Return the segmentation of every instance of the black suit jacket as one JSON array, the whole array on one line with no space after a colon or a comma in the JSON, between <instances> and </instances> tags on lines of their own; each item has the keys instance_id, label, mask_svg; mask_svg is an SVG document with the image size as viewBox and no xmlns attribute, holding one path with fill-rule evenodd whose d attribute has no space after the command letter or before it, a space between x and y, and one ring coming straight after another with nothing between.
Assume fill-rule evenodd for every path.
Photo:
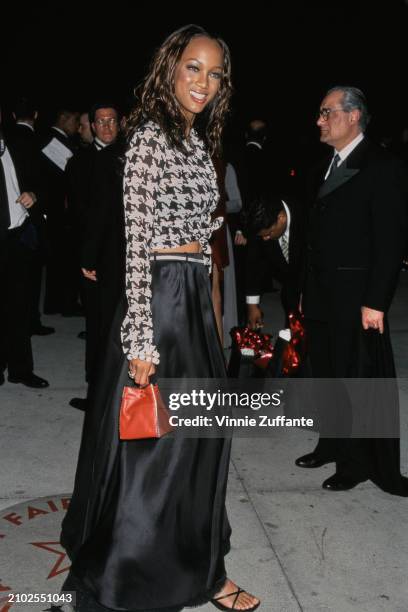
<instances>
[{"instance_id":1,"label":"black suit jacket","mask_svg":"<svg viewBox=\"0 0 408 612\"><path fill-rule=\"evenodd\" d=\"M103 287L111 287L114 293L121 290L124 286L125 266L125 241L123 191L123 173L125 145L121 142L117 142L100 151L95 157L92 180L90 186L91 195L85 221L85 236L82 245L81 266L87 269L96 270L98 281Z\"/></svg>"},{"instance_id":2,"label":"black suit jacket","mask_svg":"<svg viewBox=\"0 0 408 612\"><path fill-rule=\"evenodd\" d=\"M251 204L260 195L265 192L270 178L268 171L268 165L264 149L253 143L247 143L241 153L234 161L234 168L236 169L237 179L242 201L242 209L240 213L232 214L228 216L228 222L233 236L238 229L245 234L246 214Z\"/></svg>"},{"instance_id":3,"label":"black suit jacket","mask_svg":"<svg viewBox=\"0 0 408 612\"><path fill-rule=\"evenodd\" d=\"M36 195L39 196L40 184L40 171L41 153L40 142L35 131L26 125L16 123L13 127L8 135L7 141L10 147L11 146L16 150L22 151L26 157L30 160L31 172L38 184Z\"/></svg>"},{"instance_id":4,"label":"black suit jacket","mask_svg":"<svg viewBox=\"0 0 408 612\"><path fill-rule=\"evenodd\" d=\"M303 243L305 238L305 227L303 209L294 203L289 203L283 198L289 209L291 220L289 230L289 263L284 257L278 240L264 240L260 237L249 237L246 266L246 295L262 295L265 280L267 276L275 278L282 284L282 300L286 312L296 310L298 306L301 288Z\"/></svg>"},{"instance_id":5,"label":"black suit jacket","mask_svg":"<svg viewBox=\"0 0 408 612\"><path fill-rule=\"evenodd\" d=\"M51 228L60 227L65 223L65 205L67 193L66 173L49 159L43 152L41 155L41 179L44 185L43 208L47 215L47 223ZM62 135L58 130L51 128L48 135L41 144L41 149L44 149L54 138L59 141L73 153L75 150L71 139L67 136Z\"/></svg>"},{"instance_id":6,"label":"black suit jacket","mask_svg":"<svg viewBox=\"0 0 408 612\"><path fill-rule=\"evenodd\" d=\"M12 159L21 193L26 192L34 192L38 198L37 183L37 178L31 163L31 159L24 148L20 146L16 146L16 144L7 140L6 145ZM40 226L42 219L40 206L38 200L28 211L30 219L37 228ZM34 234L31 227L26 229L24 233L26 238L27 244L30 248L36 248L38 245L38 239L37 230ZM0 196L3 202L8 204L7 194L3 166L1 163L0 168ZM7 231L6 225L2 222L0 225L0 240L4 239Z\"/></svg>"},{"instance_id":7,"label":"black suit jacket","mask_svg":"<svg viewBox=\"0 0 408 612\"><path fill-rule=\"evenodd\" d=\"M93 142L89 147L80 149L69 159L65 171L66 175L67 195L67 212L69 224L72 228L79 247L82 243L86 234L86 229L87 217L91 201L91 186L93 178L96 157L100 152Z\"/></svg>"},{"instance_id":8,"label":"black suit jacket","mask_svg":"<svg viewBox=\"0 0 408 612\"><path fill-rule=\"evenodd\" d=\"M244 168L242 173L240 186L243 203L244 208L250 204L257 196L265 191L268 175L266 158L264 149L254 143L247 143L244 152Z\"/></svg>"},{"instance_id":9,"label":"black suit jacket","mask_svg":"<svg viewBox=\"0 0 408 612\"><path fill-rule=\"evenodd\" d=\"M35 131L26 125L16 123L13 127L8 137L9 148L13 151L14 155L18 160L17 162L24 170L25 178L25 182L30 185L29 191L33 191L37 198L35 208L33 207L32 219L36 225L41 244L43 244L45 239L45 221L43 216L44 210L44 200L47 191L42 176L42 158L40 141Z\"/></svg>"},{"instance_id":10,"label":"black suit jacket","mask_svg":"<svg viewBox=\"0 0 408 612\"><path fill-rule=\"evenodd\" d=\"M406 242L407 230L407 185L406 170L400 161L392 157L384 150L364 139L351 153L331 178L324 182L324 175L328 165L322 168L318 179L321 185L310 211L303 305L306 318L338 323L356 320L360 315L361 305L386 312L390 305L396 285Z\"/></svg>"}]
</instances>

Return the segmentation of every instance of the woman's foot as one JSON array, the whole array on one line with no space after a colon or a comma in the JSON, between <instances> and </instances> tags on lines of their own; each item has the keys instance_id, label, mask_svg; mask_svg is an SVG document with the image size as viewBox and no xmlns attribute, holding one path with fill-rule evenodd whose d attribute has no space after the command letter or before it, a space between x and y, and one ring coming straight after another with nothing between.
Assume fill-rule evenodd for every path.
<instances>
[{"instance_id":1,"label":"woman's foot","mask_svg":"<svg viewBox=\"0 0 408 612\"><path fill-rule=\"evenodd\" d=\"M227 579L222 588L214 597L211 601L219 610L244 610L249 611L257 609L259 607L260 601L258 598L241 589L233 582L229 579Z\"/></svg>"}]
</instances>

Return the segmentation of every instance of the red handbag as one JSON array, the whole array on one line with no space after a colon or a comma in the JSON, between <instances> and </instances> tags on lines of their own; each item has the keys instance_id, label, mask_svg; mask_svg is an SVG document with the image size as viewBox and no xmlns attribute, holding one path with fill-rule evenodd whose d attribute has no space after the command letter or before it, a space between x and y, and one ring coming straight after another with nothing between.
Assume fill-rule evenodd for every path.
<instances>
[{"instance_id":1,"label":"red handbag","mask_svg":"<svg viewBox=\"0 0 408 612\"><path fill-rule=\"evenodd\" d=\"M153 438L159 438L173 430L169 420L169 412L162 399L157 384L150 384L144 388L124 386L120 409L119 428L120 440L127 440Z\"/></svg>"}]
</instances>

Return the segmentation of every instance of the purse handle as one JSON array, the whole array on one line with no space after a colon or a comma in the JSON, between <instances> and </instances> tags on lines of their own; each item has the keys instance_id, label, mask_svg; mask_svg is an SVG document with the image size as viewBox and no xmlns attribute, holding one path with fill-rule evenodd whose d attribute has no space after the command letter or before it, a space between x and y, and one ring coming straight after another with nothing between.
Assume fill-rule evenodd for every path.
<instances>
[{"instance_id":1,"label":"purse handle","mask_svg":"<svg viewBox=\"0 0 408 612\"><path fill-rule=\"evenodd\" d=\"M129 382L123 386L142 388L147 388L150 384L155 385L159 384L158 383L158 377L156 373L152 375L151 375L149 379L149 383L143 387L142 387L134 382L134 379L133 379L129 377Z\"/></svg>"}]
</instances>

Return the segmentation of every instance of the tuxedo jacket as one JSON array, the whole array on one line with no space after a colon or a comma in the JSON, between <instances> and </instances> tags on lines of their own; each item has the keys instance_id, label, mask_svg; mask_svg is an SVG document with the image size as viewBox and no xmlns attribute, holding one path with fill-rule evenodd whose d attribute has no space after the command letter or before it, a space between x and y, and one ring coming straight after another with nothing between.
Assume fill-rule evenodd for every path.
<instances>
[{"instance_id":1,"label":"tuxedo jacket","mask_svg":"<svg viewBox=\"0 0 408 612\"><path fill-rule=\"evenodd\" d=\"M260 195L265 192L270 176L268 173L268 164L264 149L253 143L248 143L234 162L234 166L236 170L237 179L242 201L242 209L240 213L235 213L228 216L228 220L233 236L238 229L245 234L245 214L252 202Z\"/></svg>"},{"instance_id":2,"label":"tuxedo jacket","mask_svg":"<svg viewBox=\"0 0 408 612\"><path fill-rule=\"evenodd\" d=\"M78 245L82 244L86 231L85 227L89 208L91 201L91 187L94 170L95 160L100 151L97 148L94 143L84 148L79 149L68 161L65 171L66 175L67 195L67 210L69 225L72 227L76 237Z\"/></svg>"},{"instance_id":3,"label":"tuxedo jacket","mask_svg":"<svg viewBox=\"0 0 408 612\"><path fill-rule=\"evenodd\" d=\"M39 200L42 189L40 178L40 174L41 170L40 166L41 162L41 155L40 142L35 132L31 128L26 125L16 123L13 127L8 136L7 140L10 146L16 151L21 151L25 158L29 160L30 167L30 171L33 177L37 187L35 192Z\"/></svg>"},{"instance_id":4,"label":"tuxedo jacket","mask_svg":"<svg viewBox=\"0 0 408 612\"><path fill-rule=\"evenodd\" d=\"M37 179L32 167L30 157L22 147L17 147L14 143L7 141L6 145L12 159L21 193L27 191L34 192L38 198L36 187L37 183ZM6 214L5 206L8 206L8 200L3 166L0 162L0 197L1 201L0 208L0 240L4 239L6 235L8 223L6 220ZM41 209L38 201L28 210L29 218L37 228L41 222ZM27 237L30 241L30 248L37 247L37 236L30 236L26 231Z\"/></svg>"},{"instance_id":5,"label":"tuxedo jacket","mask_svg":"<svg viewBox=\"0 0 408 612\"><path fill-rule=\"evenodd\" d=\"M97 153L94 161L93 174L90 186L90 195L89 206L84 217L84 238L82 242L81 257L81 267L92 270L96 270L99 283L105 287L111 287L114 294L124 287L125 267L125 238L123 192L123 176L125 145L120 141L109 146Z\"/></svg>"},{"instance_id":6,"label":"tuxedo jacket","mask_svg":"<svg viewBox=\"0 0 408 612\"><path fill-rule=\"evenodd\" d=\"M26 181L32 188L28 190L35 193L37 200L32 217L35 223L42 243L44 241L45 221L42 213L44 212L44 201L46 197L46 186L44 183L42 175L42 158L40 141L36 133L29 126L16 123L13 127L8 137L8 145L12 150L24 172Z\"/></svg>"},{"instance_id":7,"label":"tuxedo jacket","mask_svg":"<svg viewBox=\"0 0 408 612\"><path fill-rule=\"evenodd\" d=\"M282 285L282 299L284 307L287 312L298 309L301 287L303 246L305 238L305 221L302 207L293 203L288 203L285 198L284 200L289 209L291 218L289 230L288 255L289 259L287 263L278 240L264 240L258 236L248 238L248 244L246 266L246 295L262 295L266 277L272 277L278 280Z\"/></svg>"},{"instance_id":8,"label":"tuxedo jacket","mask_svg":"<svg viewBox=\"0 0 408 612\"><path fill-rule=\"evenodd\" d=\"M66 172L53 163L44 153L41 153L41 179L44 185L43 207L47 217L47 223L51 229L59 227L65 222L65 208L67 192L66 176ZM73 153L75 150L71 139L67 136L62 135L58 130L51 128L46 138L41 144L41 149L48 145L54 138L59 141Z\"/></svg>"},{"instance_id":9,"label":"tuxedo jacket","mask_svg":"<svg viewBox=\"0 0 408 612\"><path fill-rule=\"evenodd\" d=\"M245 170L243 174L242 193L241 193L244 203L244 207L252 202L259 194L264 192L264 189L267 183L268 175L266 157L264 148L259 148L255 143L247 143L244 152L244 158Z\"/></svg>"},{"instance_id":10,"label":"tuxedo jacket","mask_svg":"<svg viewBox=\"0 0 408 612\"><path fill-rule=\"evenodd\" d=\"M304 315L313 320L330 321L337 324L358 320L362 305L384 312L389 308L395 289L406 242L407 230L407 174L403 163L392 157L384 150L364 138L334 173L324 182L324 176L328 166L321 167L316 182L320 184L310 211L303 303Z\"/></svg>"}]
</instances>

